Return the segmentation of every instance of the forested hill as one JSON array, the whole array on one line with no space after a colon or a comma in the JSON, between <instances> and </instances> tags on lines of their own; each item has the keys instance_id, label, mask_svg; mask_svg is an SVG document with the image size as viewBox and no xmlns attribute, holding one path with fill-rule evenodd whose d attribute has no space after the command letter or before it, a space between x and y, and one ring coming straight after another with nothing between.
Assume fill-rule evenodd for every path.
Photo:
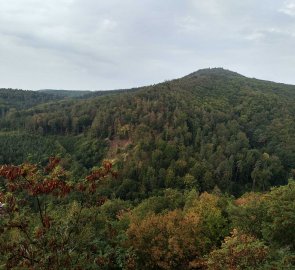
<instances>
[{"instance_id":1,"label":"forested hill","mask_svg":"<svg viewBox=\"0 0 295 270\"><path fill-rule=\"evenodd\" d=\"M287 85L247 78L234 72L221 69L204 69L182 78L128 91L111 92L101 96L92 93L81 99L62 100L48 103L43 103L26 109L20 108L0 118L0 162L21 162L27 159L38 161L44 159L46 155L59 154L67 160L66 165L77 174L95 165L104 158L113 159L119 172L119 177L104 190L106 195L113 195L126 199L142 198L166 188L195 188L201 191L210 190L217 187L224 191L237 194L250 190L265 190L274 185L284 184L294 171L295 165L295 86Z\"/></svg>"},{"instance_id":2,"label":"forested hill","mask_svg":"<svg viewBox=\"0 0 295 270\"><path fill-rule=\"evenodd\" d=\"M30 108L38 104L44 103L60 99L58 95L46 93L39 93L35 91L12 89L0 88L0 117L2 117L10 110L12 110L17 109L17 110Z\"/></svg>"}]
</instances>

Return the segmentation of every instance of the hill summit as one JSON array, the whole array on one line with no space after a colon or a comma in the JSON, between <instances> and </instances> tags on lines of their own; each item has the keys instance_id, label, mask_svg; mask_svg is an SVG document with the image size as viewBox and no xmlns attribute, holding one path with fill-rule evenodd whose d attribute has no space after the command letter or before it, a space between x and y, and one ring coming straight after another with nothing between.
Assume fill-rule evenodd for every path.
<instances>
[{"instance_id":1,"label":"hill summit","mask_svg":"<svg viewBox=\"0 0 295 270\"><path fill-rule=\"evenodd\" d=\"M210 76L214 75L223 76L228 76L226 77L235 76L244 77L244 76L240 74L220 67L217 68L209 68L201 69L190 74L184 77L184 78L188 77L199 76Z\"/></svg>"}]
</instances>

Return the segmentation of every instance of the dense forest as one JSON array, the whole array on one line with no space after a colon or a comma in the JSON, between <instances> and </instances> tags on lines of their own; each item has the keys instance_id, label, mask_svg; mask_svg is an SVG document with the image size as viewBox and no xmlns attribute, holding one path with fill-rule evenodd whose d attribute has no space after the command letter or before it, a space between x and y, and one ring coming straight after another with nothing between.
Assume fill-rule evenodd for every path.
<instances>
[{"instance_id":1,"label":"dense forest","mask_svg":"<svg viewBox=\"0 0 295 270\"><path fill-rule=\"evenodd\" d=\"M0 162L19 164L26 160L34 162L44 161L49 155L60 155L67 160L68 165L71 170L78 167L79 178L104 158L113 159L120 172L120 178L104 193L108 196L114 193L122 199L142 199L167 188L183 189L188 188L195 188L201 192L211 190L216 186L225 192L239 196L246 191L264 191L275 185L286 184L295 166L295 87L247 78L235 73L221 69L200 70L183 78L147 87L110 93L101 96L101 92L87 93L85 98L71 99L63 99L59 96L45 96L44 100L35 97L32 92L12 91L11 95L15 104L0 119ZM32 99L39 103L32 106ZM48 98L58 98L54 102ZM17 105L21 103L24 109ZM38 91L37 97L41 95Z\"/></svg>"},{"instance_id":2,"label":"dense forest","mask_svg":"<svg viewBox=\"0 0 295 270\"><path fill-rule=\"evenodd\" d=\"M0 195L0 249L4 251L0 256L0 268L15 269L295 269L294 243L295 207L295 129L295 86L281 84L248 78L227 70L217 68L200 70L182 78L154 85L126 90L89 92L79 91L75 93L63 91L58 94L53 90L31 91L0 89L0 165L1 190Z\"/></svg>"}]
</instances>

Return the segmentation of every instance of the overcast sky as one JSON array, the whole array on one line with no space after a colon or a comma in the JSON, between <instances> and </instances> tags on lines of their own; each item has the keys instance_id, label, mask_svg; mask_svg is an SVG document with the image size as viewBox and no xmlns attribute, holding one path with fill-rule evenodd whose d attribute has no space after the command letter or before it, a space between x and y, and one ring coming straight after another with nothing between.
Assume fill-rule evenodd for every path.
<instances>
[{"instance_id":1,"label":"overcast sky","mask_svg":"<svg viewBox=\"0 0 295 270\"><path fill-rule=\"evenodd\" d=\"M124 88L151 84L180 77L202 68L213 67L223 67L240 73L247 76L280 82L295 84L295 0L131 0L0 0L0 87L31 89L53 88L58 89L85 89L96 90Z\"/></svg>"}]
</instances>

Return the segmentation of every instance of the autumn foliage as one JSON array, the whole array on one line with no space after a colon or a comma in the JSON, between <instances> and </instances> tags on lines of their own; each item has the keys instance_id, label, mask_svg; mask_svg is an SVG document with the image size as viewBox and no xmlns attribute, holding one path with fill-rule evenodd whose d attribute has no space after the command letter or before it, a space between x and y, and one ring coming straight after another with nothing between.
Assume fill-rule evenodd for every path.
<instances>
[{"instance_id":1,"label":"autumn foliage","mask_svg":"<svg viewBox=\"0 0 295 270\"><path fill-rule=\"evenodd\" d=\"M220 250L215 250L210 253L208 263L208 270L222 270L226 269L230 270L245 269L257 269L266 262L269 250L265 244L253 236L242 233L235 229L232 232L231 236L225 238L224 242Z\"/></svg>"},{"instance_id":2,"label":"autumn foliage","mask_svg":"<svg viewBox=\"0 0 295 270\"><path fill-rule=\"evenodd\" d=\"M222 217L220 209L216 206L219 200L217 196L204 193L200 197L196 197L188 208L184 210L179 209L156 215L154 214L149 215L143 219L131 216L131 223L127 233L131 246L135 249L140 267L144 269L197 269L204 268L206 264L204 256L217 246L218 246L226 233L224 229L226 226L226 219Z\"/></svg>"},{"instance_id":3,"label":"autumn foliage","mask_svg":"<svg viewBox=\"0 0 295 270\"><path fill-rule=\"evenodd\" d=\"M69 174L59 165L60 159L52 157L44 169L35 164L26 163L19 166L7 165L0 166L0 176L5 179L3 192L0 193L1 210L0 215L1 235L0 239L1 261L5 260L5 268L10 269L82 269L83 263L92 264L95 260L95 255L89 251L96 246L90 243L93 236L93 229L88 225L94 220L90 213L106 202L105 196L100 196L96 189L101 181L115 174L109 161L105 161L102 167L94 171L83 180L77 183L72 182ZM90 199L87 205L82 202L74 201L69 204L66 198L71 196L86 196ZM91 206L89 202L95 202Z\"/></svg>"}]
</instances>

